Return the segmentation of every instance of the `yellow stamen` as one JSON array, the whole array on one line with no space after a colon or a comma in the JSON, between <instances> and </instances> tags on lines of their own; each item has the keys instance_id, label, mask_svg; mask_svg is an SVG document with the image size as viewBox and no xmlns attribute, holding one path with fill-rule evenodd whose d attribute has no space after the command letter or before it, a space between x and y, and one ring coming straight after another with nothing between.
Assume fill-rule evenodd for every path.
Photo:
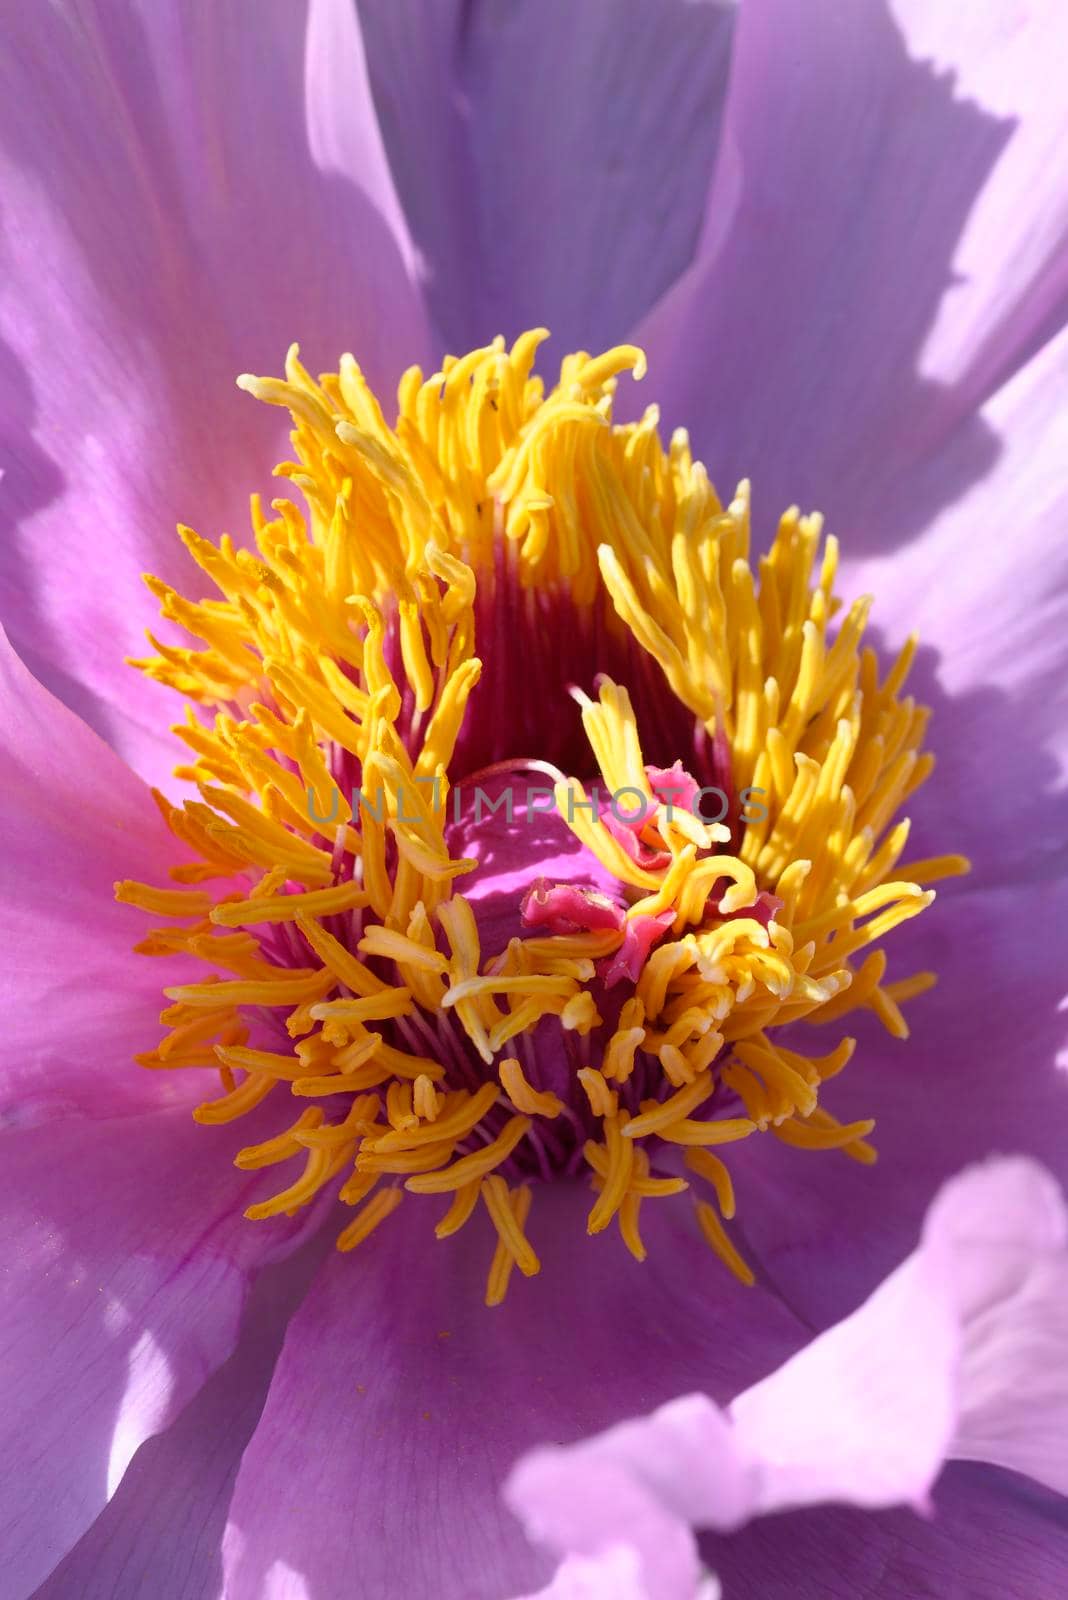
<instances>
[{"instance_id":1,"label":"yellow stamen","mask_svg":"<svg viewBox=\"0 0 1068 1600\"><path fill-rule=\"evenodd\" d=\"M645 1110L628 1124L625 1131L631 1139L643 1137L659 1131L676 1123L709 1098L713 1089L711 1073L705 1072L653 1109Z\"/></svg>"},{"instance_id":2,"label":"yellow stamen","mask_svg":"<svg viewBox=\"0 0 1068 1600\"><path fill-rule=\"evenodd\" d=\"M683 1119L661 1129L660 1136L668 1142L689 1146L709 1146L732 1142L745 1138L755 1131L755 1122L745 1118L729 1118L705 1122Z\"/></svg>"},{"instance_id":3,"label":"yellow stamen","mask_svg":"<svg viewBox=\"0 0 1068 1600\"><path fill-rule=\"evenodd\" d=\"M826 1127L814 1126L789 1118L771 1130L783 1142L806 1150L829 1150L842 1148L864 1139L875 1126L873 1119L865 1119L843 1126Z\"/></svg>"},{"instance_id":4,"label":"yellow stamen","mask_svg":"<svg viewBox=\"0 0 1068 1600\"><path fill-rule=\"evenodd\" d=\"M399 1188L389 1188L380 1191L368 1200L338 1237L337 1248L345 1252L350 1251L363 1241L398 1208L403 1198L403 1190Z\"/></svg>"},{"instance_id":5,"label":"yellow stamen","mask_svg":"<svg viewBox=\"0 0 1068 1600\"><path fill-rule=\"evenodd\" d=\"M593 1067L578 1070L576 1076L586 1093L591 1109L596 1117L609 1118L615 1115L618 1105L618 1093L610 1088L601 1072Z\"/></svg>"},{"instance_id":6,"label":"yellow stamen","mask_svg":"<svg viewBox=\"0 0 1068 1600\"><path fill-rule=\"evenodd\" d=\"M687 1151L685 1162L689 1169L707 1180L714 1188L722 1217L728 1220L735 1215L735 1199L733 1185L729 1171L725 1164L708 1149L694 1148Z\"/></svg>"},{"instance_id":7,"label":"yellow stamen","mask_svg":"<svg viewBox=\"0 0 1068 1600\"><path fill-rule=\"evenodd\" d=\"M635 1147L635 1161L628 1184L627 1193L643 1197L669 1196L684 1192L688 1187L687 1180L680 1178L655 1178L651 1176L646 1152L640 1147ZM589 1140L584 1147L585 1159L599 1179L606 1180L609 1172L609 1160L606 1148ZM640 1156L645 1158L644 1162L637 1161Z\"/></svg>"},{"instance_id":8,"label":"yellow stamen","mask_svg":"<svg viewBox=\"0 0 1068 1600\"><path fill-rule=\"evenodd\" d=\"M234 1120L250 1111L263 1101L274 1086L276 1080L266 1075L250 1074L247 1078L220 1099L202 1104L194 1110L193 1115L198 1122L211 1125L223 1123Z\"/></svg>"},{"instance_id":9,"label":"yellow stamen","mask_svg":"<svg viewBox=\"0 0 1068 1600\"><path fill-rule=\"evenodd\" d=\"M503 1178L491 1175L481 1181L481 1195L501 1240L524 1276L534 1276L540 1269L540 1262L526 1238L512 1205L510 1192Z\"/></svg>"},{"instance_id":10,"label":"yellow stamen","mask_svg":"<svg viewBox=\"0 0 1068 1600\"><path fill-rule=\"evenodd\" d=\"M517 1112L534 1117L539 1115L551 1118L558 1116L564 1108L561 1100L551 1092L534 1090L524 1076L520 1062L515 1057L503 1059L498 1066L498 1073L502 1086L509 1097Z\"/></svg>"},{"instance_id":11,"label":"yellow stamen","mask_svg":"<svg viewBox=\"0 0 1068 1600\"><path fill-rule=\"evenodd\" d=\"M335 986L336 980L331 972L317 969L263 981L227 981L216 984L182 985L165 988L163 992L170 998L190 1006L215 1006L219 1004L289 1007L327 992Z\"/></svg>"},{"instance_id":12,"label":"yellow stamen","mask_svg":"<svg viewBox=\"0 0 1068 1600\"><path fill-rule=\"evenodd\" d=\"M488 1175L509 1156L531 1126L531 1118L516 1116L511 1119L499 1136L482 1150L462 1158L450 1166L435 1172L409 1179L406 1187L417 1193L445 1193L458 1188L474 1179Z\"/></svg>"},{"instance_id":13,"label":"yellow stamen","mask_svg":"<svg viewBox=\"0 0 1068 1600\"><path fill-rule=\"evenodd\" d=\"M291 413L294 459L278 469L303 498L251 503L252 548L179 530L212 598L189 600L152 577L149 591L196 647L155 643L141 670L187 698L178 773L195 786L179 806L154 793L183 858L162 887L122 880L115 897L159 919L136 949L164 963L180 956L183 981L165 988L164 1039L136 1058L150 1070L211 1071L223 1091L193 1113L204 1124L232 1121L267 1100L285 1110L276 1132L239 1152L240 1169L259 1172L303 1153L303 1171L283 1190L247 1208L253 1219L295 1212L327 1188L360 1209L338 1242L352 1249L410 1193L449 1195L438 1238L460 1231L482 1197L498 1235L486 1300L503 1300L513 1266L530 1275L539 1265L524 1231L535 1179L585 1158L594 1195L589 1233L615 1225L633 1257L644 1260L639 1207L684 1191L687 1179L657 1174L656 1150L676 1146L719 1203L697 1202L698 1223L712 1248L743 1283L753 1278L722 1226L735 1212L734 1189L717 1147L767 1131L783 1144L874 1161L870 1117L840 1125L821 1102L855 1048L850 1037L812 1058L778 1042L790 1022L829 1023L866 1009L897 1039L909 1033L902 1007L935 982L930 972L892 979L881 941L931 904L930 885L968 870L953 853L904 864L909 822L894 815L932 769L922 747L928 714L902 693L917 644L910 639L884 676L863 637L871 599L837 597L838 548L818 517L787 511L760 563L750 562L749 483L724 506L681 431L662 445L654 406L636 424L615 424L611 401L621 372L644 373L644 356L632 346L565 357L555 386L532 375L543 329L402 376L392 426L352 356L316 382L290 348L283 378L241 377L243 390ZM494 861L494 849L459 855L451 806L470 775L524 770L551 778L558 817L616 885L589 898L574 918L500 935L470 872ZM682 770L708 795L713 772L730 773L726 812L715 820L666 794L646 752L681 722L687 729ZM592 645L588 670L574 686L556 633ZM575 770L566 737L576 702L590 753ZM528 742L531 709L544 701L546 748ZM603 673L599 642L627 683ZM203 981L185 981L188 961L203 962ZM530 659L531 695L516 696Z\"/></svg>"},{"instance_id":14,"label":"yellow stamen","mask_svg":"<svg viewBox=\"0 0 1068 1600\"><path fill-rule=\"evenodd\" d=\"M229 1047L220 1045L215 1047L216 1057L226 1066L239 1068L251 1074L262 1073L278 1079L296 1079L306 1075L306 1067L301 1059L294 1056L243 1047Z\"/></svg>"},{"instance_id":15,"label":"yellow stamen","mask_svg":"<svg viewBox=\"0 0 1068 1600\"><path fill-rule=\"evenodd\" d=\"M210 913L212 921L223 926L238 926L263 922L282 922L304 917L309 920L368 905L368 895L356 882L348 882L326 889L305 891L298 895L275 896L271 894L242 901L219 903Z\"/></svg>"},{"instance_id":16,"label":"yellow stamen","mask_svg":"<svg viewBox=\"0 0 1068 1600\"><path fill-rule=\"evenodd\" d=\"M378 990L358 999L350 999L325 1002L311 1006L311 1015L315 1020L340 1022L347 1025L408 1015L412 1009L410 992L405 989L395 988Z\"/></svg>"},{"instance_id":17,"label":"yellow stamen","mask_svg":"<svg viewBox=\"0 0 1068 1600\"><path fill-rule=\"evenodd\" d=\"M477 1203L481 1188L481 1180L476 1178L460 1186L455 1192L454 1198L447 1211L435 1227L435 1234L438 1239L443 1239L458 1231L470 1217Z\"/></svg>"},{"instance_id":18,"label":"yellow stamen","mask_svg":"<svg viewBox=\"0 0 1068 1600\"><path fill-rule=\"evenodd\" d=\"M128 880L115 884L115 897L118 902L136 906L155 915L182 917L202 917L208 914L213 904L212 897L205 892L179 889L160 889Z\"/></svg>"},{"instance_id":19,"label":"yellow stamen","mask_svg":"<svg viewBox=\"0 0 1068 1600\"><path fill-rule=\"evenodd\" d=\"M734 1275L746 1286L752 1286L755 1281L754 1273L731 1242L717 1212L706 1202L697 1202L695 1209L699 1225L706 1240L714 1251Z\"/></svg>"},{"instance_id":20,"label":"yellow stamen","mask_svg":"<svg viewBox=\"0 0 1068 1600\"><path fill-rule=\"evenodd\" d=\"M498 1227L499 1237L488 1276L485 1303L489 1308L501 1304L505 1298L513 1266L519 1264L512 1241ZM532 1196L529 1187L523 1186L509 1194L508 1201L511 1216L512 1230L526 1243L522 1230L529 1214Z\"/></svg>"},{"instance_id":21,"label":"yellow stamen","mask_svg":"<svg viewBox=\"0 0 1068 1600\"><path fill-rule=\"evenodd\" d=\"M426 1121L434 1122L439 1115L444 1103L444 1098L434 1088L430 1076L424 1073L416 1077L413 1088L413 1108L416 1116Z\"/></svg>"},{"instance_id":22,"label":"yellow stamen","mask_svg":"<svg viewBox=\"0 0 1068 1600\"><path fill-rule=\"evenodd\" d=\"M375 1140L369 1147L380 1153L401 1149L408 1149L421 1145L440 1142L444 1139L460 1140L479 1125L498 1098L497 1085L486 1084L472 1096L463 1096L461 1104L453 1111L439 1117L427 1127L416 1127L409 1131L395 1131Z\"/></svg>"},{"instance_id":23,"label":"yellow stamen","mask_svg":"<svg viewBox=\"0 0 1068 1600\"><path fill-rule=\"evenodd\" d=\"M617 1114L613 1112L605 1116L603 1123L605 1138L606 1166L603 1189L588 1218L587 1232L593 1234L603 1231L622 1204L630 1185L634 1156L634 1144L622 1136L625 1131L627 1112Z\"/></svg>"}]
</instances>

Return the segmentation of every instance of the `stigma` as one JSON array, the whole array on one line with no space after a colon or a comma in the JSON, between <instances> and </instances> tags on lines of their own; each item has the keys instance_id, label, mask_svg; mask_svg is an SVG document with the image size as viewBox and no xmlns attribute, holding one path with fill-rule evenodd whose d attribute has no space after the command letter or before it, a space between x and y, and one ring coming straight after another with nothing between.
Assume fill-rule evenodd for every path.
<instances>
[{"instance_id":1,"label":"stigma","mask_svg":"<svg viewBox=\"0 0 1068 1600\"><path fill-rule=\"evenodd\" d=\"M838 547L816 517L789 510L754 572L747 484L723 505L681 430L663 445L655 405L632 425L612 421L618 376L645 372L637 348L567 356L549 392L532 372L542 330L403 376L391 425L351 355L315 381L290 349L283 379L241 377L240 387L291 414L293 457L275 470L295 495L252 505L250 545L178 530L210 592L193 600L148 577L164 616L197 642L182 648L150 638L154 655L133 664L186 699L182 803L156 798L187 859L164 886L122 882L116 895L161 922L135 946L145 956L188 955L204 965L200 979L165 988L164 1039L137 1058L143 1068L205 1072L218 1087L193 1114L203 1124L227 1123L269 1101L278 1130L236 1156L241 1169L284 1167L286 1181L245 1213L253 1221L293 1214L327 1194L354 1208L337 1246L356 1248L406 1200L428 1203L428 1227L445 1240L483 1207L498 1241L487 1265L487 1304L501 1303L513 1273L538 1273L536 1190L546 1182L586 1180L590 1235L614 1227L641 1261L643 1206L690 1203L709 1247L743 1283L754 1277L729 1234L735 1203L729 1147L762 1135L799 1149L873 1161L871 1118L841 1124L823 1104L823 1086L848 1065L854 1038L809 1055L792 1027L871 1011L895 1038L908 1036L902 1005L935 981L926 971L888 981L884 937L931 904L930 883L968 868L956 855L903 864L910 824L898 814L933 766L922 746L928 713L903 694L915 641L884 671L863 640L870 600L843 609L835 593Z\"/></svg>"}]
</instances>

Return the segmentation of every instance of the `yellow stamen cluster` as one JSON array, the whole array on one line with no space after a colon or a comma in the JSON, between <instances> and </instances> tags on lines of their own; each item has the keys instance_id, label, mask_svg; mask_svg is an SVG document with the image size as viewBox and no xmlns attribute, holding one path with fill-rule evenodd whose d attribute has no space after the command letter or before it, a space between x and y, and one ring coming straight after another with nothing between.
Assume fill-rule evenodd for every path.
<instances>
[{"instance_id":1,"label":"yellow stamen cluster","mask_svg":"<svg viewBox=\"0 0 1068 1600\"><path fill-rule=\"evenodd\" d=\"M149 578L164 615L202 643L193 649L158 642L141 668L200 706L176 730L190 754L178 773L198 794L160 808L193 860L172 870L173 888L119 884L119 898L167 920L137 946L146 955L191 954L208 965L206 980L169 988L163 1043L139 1059L147 1068L215 1068L223 1092L194 1113L203 1123L229 1122L271 1097L292 1122L236 1159L250 1170L304 1157L300 1176L246 1213L254 1219L295 1212L328 1187L358 1209L338 1244L353 1249L410 1193L446 1196L438 1238L460 1230L481 1199L497 1233L486 1300L503 1299L513 1267L530 1276L540 1265L525 1232L537 1160L573 1126L596 1192L589 1232L615 1224L639 1260L641 1202L685 1191L689 1180L654 1168L671 1148L716 1199L697 1202L698 1223L712 1248L742 1280L752 1279L723 1228L735 1210L730 1174L714 1148L766 1130L787 1144L872 1159L870 1119L842 1126L818 1104L821 1086L848 1062L853 1040L813 1058L778 1043L773 1030L793 1020L830 1021L865 1006L903 1038L901 1003L934 981L927 973L887 985L880 937L930 903L923 883L965 867L952 857L899 869L909 824L891 820L932 765L919 751L927 713L901 697L911 646L880 682L874 654L860 645L869 603L856 602L829 637L837 550L816 519L789 512L753 579L746 485L724 509L681 431L663 449L654 406L633 426L611 422L616 374L645 365L636 349L567 356L550 395L531 373L540 331L401 378L397 422L390 427L351 356L316 383L290 350L284 380L241 378L244 389L292 413L294 459L276 469L304 498L252 504L254 549L179 532L217 597L193 602ZM537 934L486 949L462 880L476 863L451 855L446 836L450 782L486 653L480 636L503 584L524 627L537 631L550 604L657 664L662 692L730 752L734 789L762 791L762 804L738 833L658 801L647 776L638 721L627 687L605 677L579 702L592 760L610 790L636 789L649 803L644 866L598 818L577 778L560 775L556 803L578 838L619 883L627 920L657 915L668 925L609 1027L602 1018L598 965L622 947L623 930ZM584 1048L570 1103L540 1085L531 1032L547 1018ZM638 1100L631 1091L652 1073L661 1087Z\"/></svg>"}]
</instances>

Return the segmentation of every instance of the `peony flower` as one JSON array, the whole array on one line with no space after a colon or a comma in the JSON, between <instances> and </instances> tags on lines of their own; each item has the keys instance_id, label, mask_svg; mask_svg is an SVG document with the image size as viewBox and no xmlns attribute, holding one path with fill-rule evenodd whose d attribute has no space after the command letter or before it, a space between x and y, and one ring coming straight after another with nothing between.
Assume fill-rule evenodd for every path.
<instances>
[{"instance_id":1,"label":"peony flower","mask_svg":"<svg viewBox=\"0 0 1068 1600\"><path fill-rule=\"evenodd\" d=\"M10 24L3 72L1 791L10 934L2 1113L8 1318L3 1343L5 1592L331 1600L333 1596L512 1596L557 1581L577 1592L1058 1594L1064 1561L1062 827L1063 198L1054 8L351 6L345 3L26 7ZM845 1499L935 1512L803 1510L729 1533L752 1514Z\"/></svg>"}]
</instances>

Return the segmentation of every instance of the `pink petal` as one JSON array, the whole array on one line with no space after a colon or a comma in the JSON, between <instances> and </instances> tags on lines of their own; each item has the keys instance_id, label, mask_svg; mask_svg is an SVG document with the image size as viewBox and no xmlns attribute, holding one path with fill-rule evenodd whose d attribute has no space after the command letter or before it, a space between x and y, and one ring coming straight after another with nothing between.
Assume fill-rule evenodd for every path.
<instances>
[{"instance_id":1,"label":"pink petal","mask_svg":"<svg viewBox=\"0 0 1068 1600\"><path fill-rule=\"evenodd\" d=\"M600 929L621 930L625 920L625 908L604 894L569 883L550 883L547 879L538 877L520 901L523 926L533 929L541 928L552 934L563 934Z\"/></svg>"},{"instance_id":2,"label":"pink petal","mask_svg":"<svg viewBox=\"0 0 1068 1600\"><path fill-rule=\"evenodd\" d=\"M836 1500L872 1509L906 1502L922 1509L947 1456L990 1449L989 1460L1031 1472L1062 1492L1068 1485L1068 1379L1068 1212L1050 1174L1023 1157L970 1168L944 1187L929 1210L920 1245L853 1315L818 1338L722 1411L704 1394L692 1394L573 1448L545 1447L519 1463L504 1492L532 1536L563 1553L595 1556L622 1543L638 1550L644 1579L654 1600L684 1600L695 1581L685 1568L685 1534L693 1526L729 1531L754 1515Z\"/></svg>"},{"instance_id":3,"label":"pink petal","mask_svg":"<svg viewBox=\"0 0 1068 1600\"><path fill-rule=\"evenodd\" d=\"M245 0L221 8L152 0L122 8L92 0L77 10L30 6L12 18L0 75L0 161L8 232L0 297L0 334L10 347L0 375L5 457L0 610L18 647L41 677L147 774L157 777L174 761L158 742L177 710L174 698L121 665L124 654L141 654L156 608L139 581L143 571L202 590L173 534L180 519L208 535L248 529L248 493L269 488L268 472L287 452L284 420L236 392L238 372L277 372L293 338L315 371L352 347L386 396L406 362L423 357L425 332L407 239L374 120L354 9L320 0Z\"/></svg>"},{"instance_id":4,"label":"pink petal","mask_svg":"<svg viewBox=\"0 0 1068 1600\"><path fill-rule=\"evenodd\" d=\"M476 860L477 866L464 877L464 895L474 906L484 950L501 952L511 938L532 934L524 907L538 915L529 896L539 882L550 883L561 902L581 914L571 895L614 904L620 889L612 875L572 832L555 804L545 810L545 780L537 775L529 783L526 776L498 775L465 787L446 836L451 855ZM505 808L505 797L512 795L510 815Z\"/></svg>"},{"instance_id":5,"label":"pink petal","mask_svg":"<svg viewBox=\"0 0 1068 1600\"><path fill-rule=\"evenodd\" d=\"M676 760L670 768L646 767L646 772L652 791L662 803L669 807L674 807L693 815L701 815L702 798L701 789L697 781L683 766L681 761Z\"/></svg>"}]
</instances>

